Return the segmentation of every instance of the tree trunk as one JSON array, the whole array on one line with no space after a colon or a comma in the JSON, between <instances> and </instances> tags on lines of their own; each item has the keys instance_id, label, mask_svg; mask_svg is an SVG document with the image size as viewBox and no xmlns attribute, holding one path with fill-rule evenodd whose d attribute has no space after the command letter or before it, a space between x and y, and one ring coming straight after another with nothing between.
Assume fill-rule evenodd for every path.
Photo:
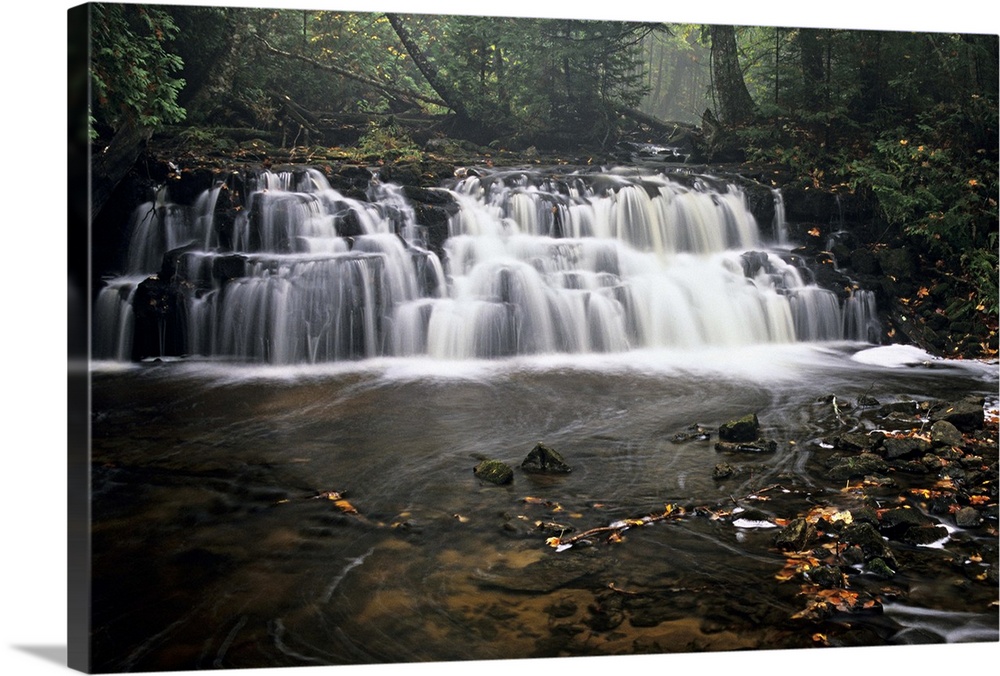
<instances>
[{"instance_id":1,"label":"tree trunk","mask_svg":"<svg viewBox=\"0 0 1000 676\"><path fill-rule=\"evenodd\" d=\"M118 184L133 166L152 134L152 130L128 120L115 133L107 147L99 153L95 153L92 160L91 179L91 219L96 217Z\"/></svg>"},{"instance_id":2,"label":"tree trunk","mask_svg":"<svg viewBox=\"0 0 1000 676\"><path fill-rule=\"evenodd\" d=\"M814 28L802 28L798 34L798 43L800 51L801 65L804 91L803 100L805 109L818 110L826 101L823 83L824 79L824 68L822 43L820 39L820 31Z\"/></svg>"},{"instance_id":3,"label":"tree trunk","mask_svg":"<svg viewBox=\"0 0 1000 676\"><path fill-rule=\"evenodd\" d=\"M720 25L712 25L710 30L713 65L714 86L718 95L719 109L719 117L722 123L728 126L740 126L750 121L754 113L754 103L746 86L741 68L739 63L734 26Z\"/></svg>"},{"instance_id":4,"label":"tree trunk","mask_svg":"<svg viewBox=\"0 0 1000 676\"><path fill-rule=\"evenodd\" d=\"M468 112L460 98L445 84L437 70L428 60L425 55L413 39L399 15L392 13L386 13L387 18L411 58L426 80L446 105L454 111L462 120L470 120Z\"/></svg>"},{"instance_id":5,"label":"tree trunk","mask_svg":"<svg viewBox=\"0 0 1000 676\"><path fill-rule=\"evenodd\" d=\"M196 86L188 89L185 95L185 105L189 110L202 112L209 116L218 102L229 100L238 69L242 67L246 56L244 42L244 36L248 34L249 21L246 8L229 8L227 12L222 44L217 47L215 57L212 61L212 68L207 72L198 74Z\"/></svg>"}]
</instances>

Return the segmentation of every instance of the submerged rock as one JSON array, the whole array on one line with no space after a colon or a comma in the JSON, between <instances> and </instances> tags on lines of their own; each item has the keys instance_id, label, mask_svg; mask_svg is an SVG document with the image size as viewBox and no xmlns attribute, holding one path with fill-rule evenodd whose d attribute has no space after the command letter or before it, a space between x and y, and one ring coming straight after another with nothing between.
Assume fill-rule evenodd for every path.
<instances>
[{"instance_id":1,"label":"submerged rock","mask_svg":"<svg viewBox=\"0 0 1000 676\"><path fill-rule=\"evenodd\" d=\"M719 463L713 469L713 479L718 480L722 480L736 476L741 473L741 469L733 466L728 463Z\"/></svg>"},{"instance_id":2,"label":"submerged rock","mask_svg":"<svg viewBox=\"0 0 1000 676\"><path fill-rule=\"evenodd\" d=\"M715 450L723 452L756 453L772 453L776 451L777 447L777 443L772 440L752 440L738 443L721 441L716 443Z\"/></svg>"},{"instance_id":3,"label":"submerged rock","mask_svg":"<svg viewBox=\"0 0 1000 676\"><path fill-rule=\"evenodd\" d=\"M480 481L497 485L505 485L513 483L513 470L506 464L498 460L487 459L481 462L474 468L474 474Z\"/></svg>"},{"instance_id":4,"label":"submerged rock","mask_svg":"<svg viewBox=\"0 0 1000 676\"><path fill-rule=\"evenodd\" d=\"M560 453L542 443L538 443L529 453L523 461L521 467L525 472L534 473L563 474L571 472L571 468Z\"/></svg>"}]
</instances>

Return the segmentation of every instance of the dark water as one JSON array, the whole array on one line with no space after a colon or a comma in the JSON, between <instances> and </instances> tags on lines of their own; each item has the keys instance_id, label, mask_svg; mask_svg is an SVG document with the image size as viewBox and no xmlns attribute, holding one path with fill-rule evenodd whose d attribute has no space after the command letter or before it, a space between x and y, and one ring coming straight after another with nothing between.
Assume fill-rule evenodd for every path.
<instances>
[{"instance_id":1,"label":"dark water","mask_svg":"<svg viewBox=\"0 0 1000 676\"><path fill-rule=\"evenodd\" d=\"M786 557L773 547L774 528L738 527L730 513L738 505L789 519L819 503L851 510L854 498L826 478L827 438L838 431L875 425L856 413L839 422L825 395L851 400L865 393L886 402L908 398L948 399L975 393L997 397L997 366L954 362L902 366L890 348L851 358L860 345L796 345L718 350L635 352L618 355L479 361L380 359L321 367L260 367L192 362L96 365L92 372L94 604L94 668L103 671L343 664L809 647L822 632L834 646L997 640L996 589L955 565L996 539L985 531L955 532L945 544L908 550L905 569L889 584L858 574L851 585L884 595L884 611L814 622L794 618L805 606L798 582L777 580ZM766 436L778 442L774 454L730 458L707 441L677 437L696 423L708 427L756 411ZM593 537L593 545L556 552L546 539L663 511L667 502L688 507L686 516L627 530L619 544ZM538 440L560 450L574 471L551 478L527 474L517 467ZM516 468L512 486L480 485L471 468L488 456ZM712 469L722 461L747 469L735 479L715 480ZM341 493L346 503L317 496L328 490Z\"/></svg>"}]
</instances>

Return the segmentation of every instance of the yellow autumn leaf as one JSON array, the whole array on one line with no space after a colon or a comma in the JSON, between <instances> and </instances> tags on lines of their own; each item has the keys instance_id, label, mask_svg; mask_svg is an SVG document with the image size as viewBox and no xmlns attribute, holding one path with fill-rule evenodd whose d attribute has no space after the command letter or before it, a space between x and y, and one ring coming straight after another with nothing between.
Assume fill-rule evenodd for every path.
<instances>
[{"instance_id":1,"label":"yellow autumn leaf","mask_svg":"<svg viewBox=\"0 0 1000 676\"><path fill-rule=\"evenodd\" d=\"M353 514L358 514L357 509L350 503L346 500L341 499L334 501L334 505L344 513Z\"/></svg>"}]
</instances>

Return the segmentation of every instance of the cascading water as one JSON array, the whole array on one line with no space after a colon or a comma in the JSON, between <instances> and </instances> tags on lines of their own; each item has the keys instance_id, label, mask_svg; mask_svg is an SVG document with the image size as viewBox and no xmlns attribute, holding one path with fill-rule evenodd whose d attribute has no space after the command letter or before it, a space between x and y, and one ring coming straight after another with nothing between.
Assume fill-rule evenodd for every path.
<instances>
[{"instance_id":1,"label":"cascading water","mask_svg":"<svg viewBox=\"0 0 1000 676\"><path fill-rule=\"evenodd\" d=\"M490 172L424 191L371 182L367 201L337 192L317 170L228 177L195 199L162 191L134 213L131 255L122 255L122 276L107 280L94 305L94 363L91 370L89 460L93 667L100 672L448 660L811 647L822 634L833 646L996 639L995 587L989 583L991 526L959 527L952 508L989 491L987 430L976 431L976 447L926 446L923 416L979 395L996 408L996 365L936 359L910 346L879 346L873 293L858 289L828 255L811 262L787 240L778 203L771 236L763 236L746 205L757 193L689 174ZM900 511L929 511L919 539L878 532L902 568L889 578L867 566L840 526L837 552L807 544L831 571L829 587L811 569L793 576L769 526L854 510L878 502ZM885 445L867 456L886 463L888 480L855 472L852 445L859 437L887 441L913 429L913 452L892 460ZM540 477L517 465L540 440L566 456L573 472ZM754 412L763 443L712 446L722 423ZM469 471L483 457L511 464L515 483L494 488ZM553 550L551 539L599 532L611 524L630 524L618 540L595 535L586 549ZM871 599L848 610L810 615L829 591ZM685 505L676 520L631 527L668 505ZM118 362L186 355L179 363L126 366ZM864 396L885 406L848 405Z\"/></svg>"},{"instance_id":2,"label":"cascading water","mask_svg":"<svg viewBox=\"0 0 1000 676\"><path fill-rule=\"evenodd\" d=\"M369 202L350 199L330 187L322 172L263 172L250 183L247 200L226 230L213 217L223 183L205 192L190 208L171 203L165 190L135 211L125 276L107 282L95 305L95 357L126 360L132 354L137 286L150 275L174 275L158 282L172 285L172 301L151 301L161 333L168 324L179 336L178 354L283 364L334 361L385 356L423 356L459 359L550 353L620 352L640 348L680 348L802 341L877 341L873 295L860 290L842 302L834 293L805 281L808 276L793 257L767 250L741 191L706 178L612 172L549 177L522 172L470 176L445 189L456 204L441 255L432 251L410 205L397 187L372 182ZM160 265L168 251L174 268Z\"/></svg>"}]
</instances>

